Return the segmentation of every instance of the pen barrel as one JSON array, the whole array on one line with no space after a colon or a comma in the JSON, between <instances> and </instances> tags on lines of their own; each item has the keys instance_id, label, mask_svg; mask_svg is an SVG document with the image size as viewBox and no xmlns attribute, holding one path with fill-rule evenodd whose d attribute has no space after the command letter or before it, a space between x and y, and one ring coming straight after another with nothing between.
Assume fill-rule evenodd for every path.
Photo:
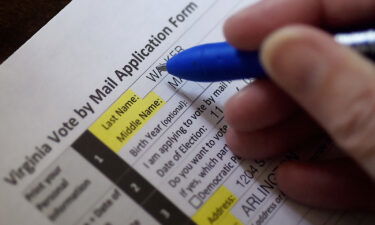
<instances>
[{"instance_id":1,"label":"pen barrel","mask_svg":"<svg viewBox=\"0 0 375 225\"><path fill-rule=\"evenodd\" d=\"M227 43L220 43L206 44L194 47L179 53L178 57L174 57L168 61L167 66L169 74L175 74L184 79L196 81L215 81L230 80L254 77L256 78L265 77L265 73L259 60L259 56L257 51L239 51Z\"/></svg>"},{"instance_id":2,"label":"pen barrel","mask_svg":"<svg viewBox=\"0 0 375 225\"><path fill-rule=\"evenodd\" d=\"M335 35L335 40L339 43L350 47L359 53L366 57L370 59L375 60L375 30L373 29L357 32L355 32Z\"/></svg>"},{"instance_id":3,"label":"pen barrel","mask_svg":"<svg viewBox=\"0 0 375 225\"><path fill-rule=\"evenodd\" d=\"M167 63L167 69L170 74L176 75L181 78L194 81L207 81L211 82L216 81L231 80L247 78L262 78L267 77L265 72L261 64L258 51L241 51L236 49L227 43L223 42L221 43L205 44L188 49L171 58ZM350 47L361 54L370 59L375 60L375 30L371 28L371 30L349 33L335 35L335 39L339 43Z\"/></svg>"}]
</instances>

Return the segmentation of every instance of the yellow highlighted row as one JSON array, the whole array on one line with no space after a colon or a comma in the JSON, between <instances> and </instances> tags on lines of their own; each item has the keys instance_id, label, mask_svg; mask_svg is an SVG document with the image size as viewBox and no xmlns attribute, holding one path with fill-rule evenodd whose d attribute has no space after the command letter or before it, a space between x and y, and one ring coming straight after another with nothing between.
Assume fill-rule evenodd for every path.
<instances>
[{"instance_id":1,"label":"yellow highlighted row","mask_svg":"<svg viewBox=\"0 0 375 225\"><path fill-rule=\"evenodd\" d=\"M194 222L200 225L242 225L242 222L235 217L232 213L230 213L231 208L235 205L238 199L229 189L222 185L215 193L199 210L193 217Z\"/></svg>"},{"instance_id":2,"label":"yellow highlighted row","mask_svg":"<svg viewBox=\"0 0 375 225\"><path fill-rule=\"evenodd\" d=\"M165 105L165 101L156 94L157 93L152 92L143 99L139 97L136 93L131 90L128 90L88 129L112 150L116 153L120 151L143 126Z\"/></svg>"}]
</instances>

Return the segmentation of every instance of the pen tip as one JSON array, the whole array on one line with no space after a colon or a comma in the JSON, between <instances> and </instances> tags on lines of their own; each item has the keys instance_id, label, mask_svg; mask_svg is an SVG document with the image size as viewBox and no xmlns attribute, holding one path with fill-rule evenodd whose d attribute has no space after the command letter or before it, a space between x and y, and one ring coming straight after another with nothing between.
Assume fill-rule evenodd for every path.
<instances>
[{"instance_id":1,"label":"pen tip","mask_svg":"<svg viewBox=\"0 0 375 225\"><path fill-rule=\"evenodd\" d=\"M167 64L161 64L157 66L156 65L156 69L159 71L167 71Z\"/></svg>"}]
</instances>

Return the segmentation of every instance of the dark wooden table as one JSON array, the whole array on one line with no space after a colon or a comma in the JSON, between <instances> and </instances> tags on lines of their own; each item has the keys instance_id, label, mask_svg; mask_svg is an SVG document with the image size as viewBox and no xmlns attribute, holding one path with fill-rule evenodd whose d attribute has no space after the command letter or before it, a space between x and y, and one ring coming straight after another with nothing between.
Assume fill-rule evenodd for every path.
<instances>
[{"instance_id":1,"label":"dark wooden table","mask_svg":"<svg viewBox=\"0 0 375 225\"><path fill-rule=\"evenodd\" d=\"M67 4L72 0L0 0L0 64L24 43L43 26Z\"/></svg>"}]
</instances>

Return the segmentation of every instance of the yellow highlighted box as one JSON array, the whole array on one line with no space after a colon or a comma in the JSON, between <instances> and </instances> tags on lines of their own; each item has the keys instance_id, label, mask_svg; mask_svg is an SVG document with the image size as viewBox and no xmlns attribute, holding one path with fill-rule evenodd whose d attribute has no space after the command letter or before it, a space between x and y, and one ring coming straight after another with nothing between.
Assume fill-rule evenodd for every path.
<instances>
[{"instance_id":1,"label":"yellow highlighted box","mask_svg":"<svg viewBox=\"0 0 375 225\"><path fill-rule=\"evenodd\" d=\"M214 225L227 224L231 224L235 225L236 224L241 225L240 221L230 213L230 209L234 206L238 199L229 189L222 185L215 193L199 210L193 217L194 222L195 222L199 225Z\"/></svg>"},{"instance_id":2,"label":"yellow highlighted box","mask_svg":"<svg viewBox=\"0 0 375 225\"><path fill-rule=\"evenodd\" d=\"M220 221L220 225L243 225L243 223L231 213L230 212Z\"/></svg>"},{"instance_id":3,"label":"yellow highlighted box","mask_svg":"<svg viewBox=\"0 0 375 225\"><path fill-rule=\"evenodd\" d=\"M136 93L131 90L128 90L88 129L112 150L117 153L123 148L126 144L165 104L165 101L156 94L157 93L152 92L143 99L139 97Z\"/></svg>"}]
</instances>

